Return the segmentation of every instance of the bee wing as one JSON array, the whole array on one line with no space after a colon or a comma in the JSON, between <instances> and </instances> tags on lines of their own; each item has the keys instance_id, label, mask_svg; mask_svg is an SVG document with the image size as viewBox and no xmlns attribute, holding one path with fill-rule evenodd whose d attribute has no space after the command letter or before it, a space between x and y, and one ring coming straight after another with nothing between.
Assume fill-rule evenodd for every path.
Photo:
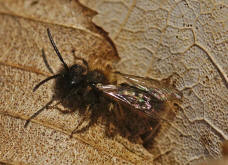
<instances>
[{"instance_id":1,"label":"bee wing","mask_svg":"<svg viewBox=\"0 0 228 165\"><path fill-rule=\"evenodd\" d=\"M98 84L97 83L96 88L100 91L107 97L114 101L118 102L118 103L127 107L130 109L147 116L157 120L157 119L161 119L164 120L162 117L166 104L167 103L160 99L158 99L152 94L146 91L130 85L126 84L122 84L117 86L115 85L108 85Z\"/></svg>"},{"instance_id":2,"label":"bee wing","mask_svg":"<svg viewBox=\"0 0 228 165\"><path fill-rule=\"evenodd\" d=\"M115 72L113 73L123 78L130 84L134 86L140 87L144 87L146 89L159 87L161 86L159 81L157 80L152 79L144 77L137 76L133 75L126 74L118 72Z\"/></svg>"},{"instance_id":3,"label":"bee wing","mask_svg":"<svg viewBox=\"0 0 228 165\"><path fill-rule=\"evenodd\" d=\"M131 75L118 72L113 72L118 76L119 76L125 80L126 80L127 83L138 88L148 92L155 96L158 99L162 101L173 100L180 101L180 100L182 97L182 93L170 85L170 77L161 81L159 81L154 79L143 77Z\"/></svg>"}]
</instances>

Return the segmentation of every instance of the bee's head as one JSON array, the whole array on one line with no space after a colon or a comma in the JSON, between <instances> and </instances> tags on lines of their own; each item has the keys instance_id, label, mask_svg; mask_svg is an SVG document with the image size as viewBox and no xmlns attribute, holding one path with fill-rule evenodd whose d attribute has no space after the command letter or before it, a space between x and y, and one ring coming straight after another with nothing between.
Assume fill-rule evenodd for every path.
<instances>
[{"instance_id":1,"label":"bee's head","mask_svg":"<svg viewBox=\"0 0 228 165\"><path fill-rule=\"evenodd\" d=\"M74 86L80 83L83 79L87 73L87 68L84 67L78 64L76 64L72 66L69 68L69 71L68 75L70 79L70 84Z\"/></svg>"},{"instance_id":2,"label":"bee's head","mask_svg":"<svg viewBox=\"0 0 228 165\"><path fill-rule=\"evenodd\" d=\"M87 73L87 69L81 65L77 64L76 64L74 65L73 65L67 69L66 68L62 68L59 73L60 77L59 75L56 79L56 83L55 88L60 89L65 91L69 91L76 87L80 85L80 83L83 83L84 78L85 80L85 76Z\"/></svg>"},{"instance_id":3,"label":"bee's head","mask_svg":"<svg viewBox=\"0 0 228 165\"><path fill-rule=\"evenodd\" d=\"M40 87L43 84L52 79L56 79L55 89L56 89L59 91L66 92L70 92L73 88L78 86L86 77L87 72L88 68L88 64L83 60L84 65L78 64L73 65L70 67L69 68L63 59L58 49L55 44L50 32L48 28L47 30L49 39L59 59L63 65L63 67L59 72L59 73L49 77L37 84L33 90L34 91Z\"/></svg>"}]
</instances>

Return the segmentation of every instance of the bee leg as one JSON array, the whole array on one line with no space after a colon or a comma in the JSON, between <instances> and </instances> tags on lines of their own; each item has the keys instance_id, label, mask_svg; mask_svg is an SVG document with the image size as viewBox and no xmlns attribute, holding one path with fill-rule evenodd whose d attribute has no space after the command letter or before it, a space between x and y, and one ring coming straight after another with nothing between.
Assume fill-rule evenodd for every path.
<instances>
[{"instance_id":1,"label":"bee leg","mask_svg":"<svg viewBox=\"0 0 228 165\"><path fill-rule=\"evenodd\" d=\"M64 114L69 113L71 113L75 111L73 109L69 109L65 110L65 109L62 105L62 108L56 106L58 105L59 105L59 104L64 102L64 100L66 100L72 96L73 94L77 92L77 89L75 90L76 89L72 90L68 93L70 94L68 94L62 98L59 100L61 101L59 101L52 106L51 108L54 108L58 110Z\"/></svg>"},{"instance_id":2,"label":"bee leg","mask_svg":"<svg viewBox=\"0 0 228 165\"><path fill-rule=\"evenodd\" d=\"M125 114L122 106L118 103L118 108L121 121L122 120L126 119L125 118Z\"/></svg>"},{"instance_id":3,"label":"bee leg","mask_svg":"<svg viewBox=\"0 0 228 165\"><path fill-rule=\"evenodd\" d=\"M109 137L114 137L112 136L116 135L117 131L115 125L112 123L114 122L108 121L107 126L108 130L107 128L106 133Z\"/></svg>"},{"instance_id":4,"label":"bee leg","mask_svg":"<svg viewBox=\"0 0 228 165\"><path fill-rule=\"evenodd\" d=\"M115 118L114 119L112 118L112 120L108 120L107 124L107 128L108 128L107 132L106 132L109 137L113 137L117 132L116 127L114 123L115 123L116 116L116 112L115 111L117 110L117 106L116 103L110 103L108 106L108 110L113 114L114 111L115 113L114 114Z\"/></svg>"},{"instance_id":5,"label":"bee leg","mask_svg":"<svg viewBox=\"0 0 228 165\"><path fill-rule=\"evenodd\" d=\"M56 109L59 111L64 114L72 113L74 111L67 109L68 110L62 109L59 107L55 107L55 105L53 106L49 106L50 109L53 109L51 108Z\"/></svg>"},{"instance_id":6,"label":"bee leg","mask_svg":"<svg viewBox=\"0 0 228 165\"><path fill-rule=\"evenodd\" d=\"M152 127L149 128L147 132L144 133L150 132L149 133L144 139L143 137L143 145L147 145L151 140L154 136L157 131L160 127L161 126L160 123L157 123L155 127L152 128Z\"/></svg>"},{"instance_id":7,"label":"bee leg","mask_svg":"<svg viewBox=\"0 0 228 165\"><path fill-rule=\"evenodd\" d=\"M136 131L131 132L131 138L133 138L136 143L144 145L148 143L153 137L157 130L160 126L160 124L158 123L154 126L152 126L150 122L145 118L142 118L144 119L140 121L142 125L140 126L139 127Z\"/></svg>"},{"instance_id":8,"label":"bee leg","mask_svg":"<svg viewBox=\"0 0 228 165\"><path fill-rule=\"evenodd\" d=\"M109 110L110 112L114 112L115 116L117 119L117 120L122 121L124 119L125 115L123 110L120 104L111 103L109 106Z\"/></svg>"},{"instance_id":9,"label":"bee leg","mask_svg":"<svg viewBox=\"0 0 228 165\"><path fill-rule=\"evenodd\" d=\"M113 105L115 105L115 108L112 108L115 110L113 110L115 118L116 118L118 125L116 126L118 126L120 130L122 135L127 138L129 138L131 136L131 132L126 126L126 125L125 121L126 117L123 107L118 103Z\"/></svg>"},{"instance_id":10,"label":"bee leg","mask_svg":"<svg viewBox=\"0 0 228 165\"><path fill-rule=\"evenodd\" d=\"M83 122L89 118L90 118L91 113L90 115L89 113L90 107L90 105L87 107L82 119L80 121L76 128L71 132L70 138L74 137L73 136L73 134L77 133L79 131L81 131L77 129L83 124Z\"/></svg>"},{"instance_id":11,"label":"bee leg","mask_svg":"<svg viewBox=\"0 0 228 165\"><path fill-rule=\"evenodd\" d=\"M57 107L61 102L62 101L58 101L58 102L51 106L49 106L50 109L54 108L52 109L57 109L59 111L64 114L71 113L74 111L70 109L65 110L64 107L60 108L61 107Z\"/></svg>"}]
</instances>

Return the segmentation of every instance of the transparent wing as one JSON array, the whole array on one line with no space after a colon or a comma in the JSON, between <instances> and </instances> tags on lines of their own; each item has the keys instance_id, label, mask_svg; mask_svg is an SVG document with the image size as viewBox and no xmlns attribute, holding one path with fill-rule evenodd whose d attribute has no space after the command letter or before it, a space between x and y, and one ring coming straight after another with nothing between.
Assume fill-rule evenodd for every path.
<instances>
[{"instance_id":1,"label":"transparent wing","mask_svg":"<svg viewBox=\"0 0 228 165\"><path fill-rule=\"evenodd\" d=\"M116 75L119 76L125 80L126 80L126 83L140 89L145 91L149 93L158 99L162 101L174 100L177 101L181 100L182 96L182 93L174 88L170 83L170 77L161 81L156 80L144 77L137 76L131 75L126 74L118 72L115 72Z\"/></svg>"},{"instance_id":2,"label":"transparent wing","mask_svg":"<svg viewBox=\"0 0 228 165\"><path fill-rule=\"evenodd\" d=\"M161 119L164 113L167 109L167 102L162 99L158 99L154 94L138 88L128 84L112 85L108 85L98 84L97 83L96 88L100 91L107 97L116 102L117 102L122 105L129 108L129 109L155 119Z\"/></svg>"},{"instance_id":3,"label":"transparent wing","mask_svg":"<svg viewBox=\"0 0 228 165\"><path fill-rule=\"evenodd\" d=\"M163 118L165 114L173 108L173 103L177 103L177 104L181 102L182 94L172 86L170 84L170 78L160 81L148 78L115 72L114 74L117 75L117 79L124 79L123 83L116 85L111 85L97 84L96 87L99 90L104 93L104 95L112 100L117 102L127 107L132 110L136 111L152 118L165 120L167 120Z\"/></svg>"}]
</instances>

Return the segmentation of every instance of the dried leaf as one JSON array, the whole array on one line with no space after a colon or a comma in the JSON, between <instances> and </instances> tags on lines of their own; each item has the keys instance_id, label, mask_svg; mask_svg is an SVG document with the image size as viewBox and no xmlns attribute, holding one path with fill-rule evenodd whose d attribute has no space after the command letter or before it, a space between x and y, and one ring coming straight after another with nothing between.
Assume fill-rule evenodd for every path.
<instances>
[{"instance_id":1,"label":"dried leaf","mask_svg":"<svg viewBox=\"0 0 228 165\"><path fill-rule=\"evenodd\" d=\"M165 129L165 122L164 127L156 137L153 145L150 151L155 158L155 163L166 164L192 164L209 158L214 159L221 158L221 151L220 146L223 141L228 139L228 54L228 5L227 1L214 1L202 0L198 1L192 0L188 1L182 0L177 1L173 0L155 0L151 1L139 0L104 0L79 0L82 4L92 9L98 13L93 19L94 23L101 27L107 32L114 43L121 59L115 68L121 72L159 79L163 79L172 76L174 85L183 93L183 102L181 105L181 110L177 114L175 120L171 123L169 129Z\"/></svg>"}]
</instances>

